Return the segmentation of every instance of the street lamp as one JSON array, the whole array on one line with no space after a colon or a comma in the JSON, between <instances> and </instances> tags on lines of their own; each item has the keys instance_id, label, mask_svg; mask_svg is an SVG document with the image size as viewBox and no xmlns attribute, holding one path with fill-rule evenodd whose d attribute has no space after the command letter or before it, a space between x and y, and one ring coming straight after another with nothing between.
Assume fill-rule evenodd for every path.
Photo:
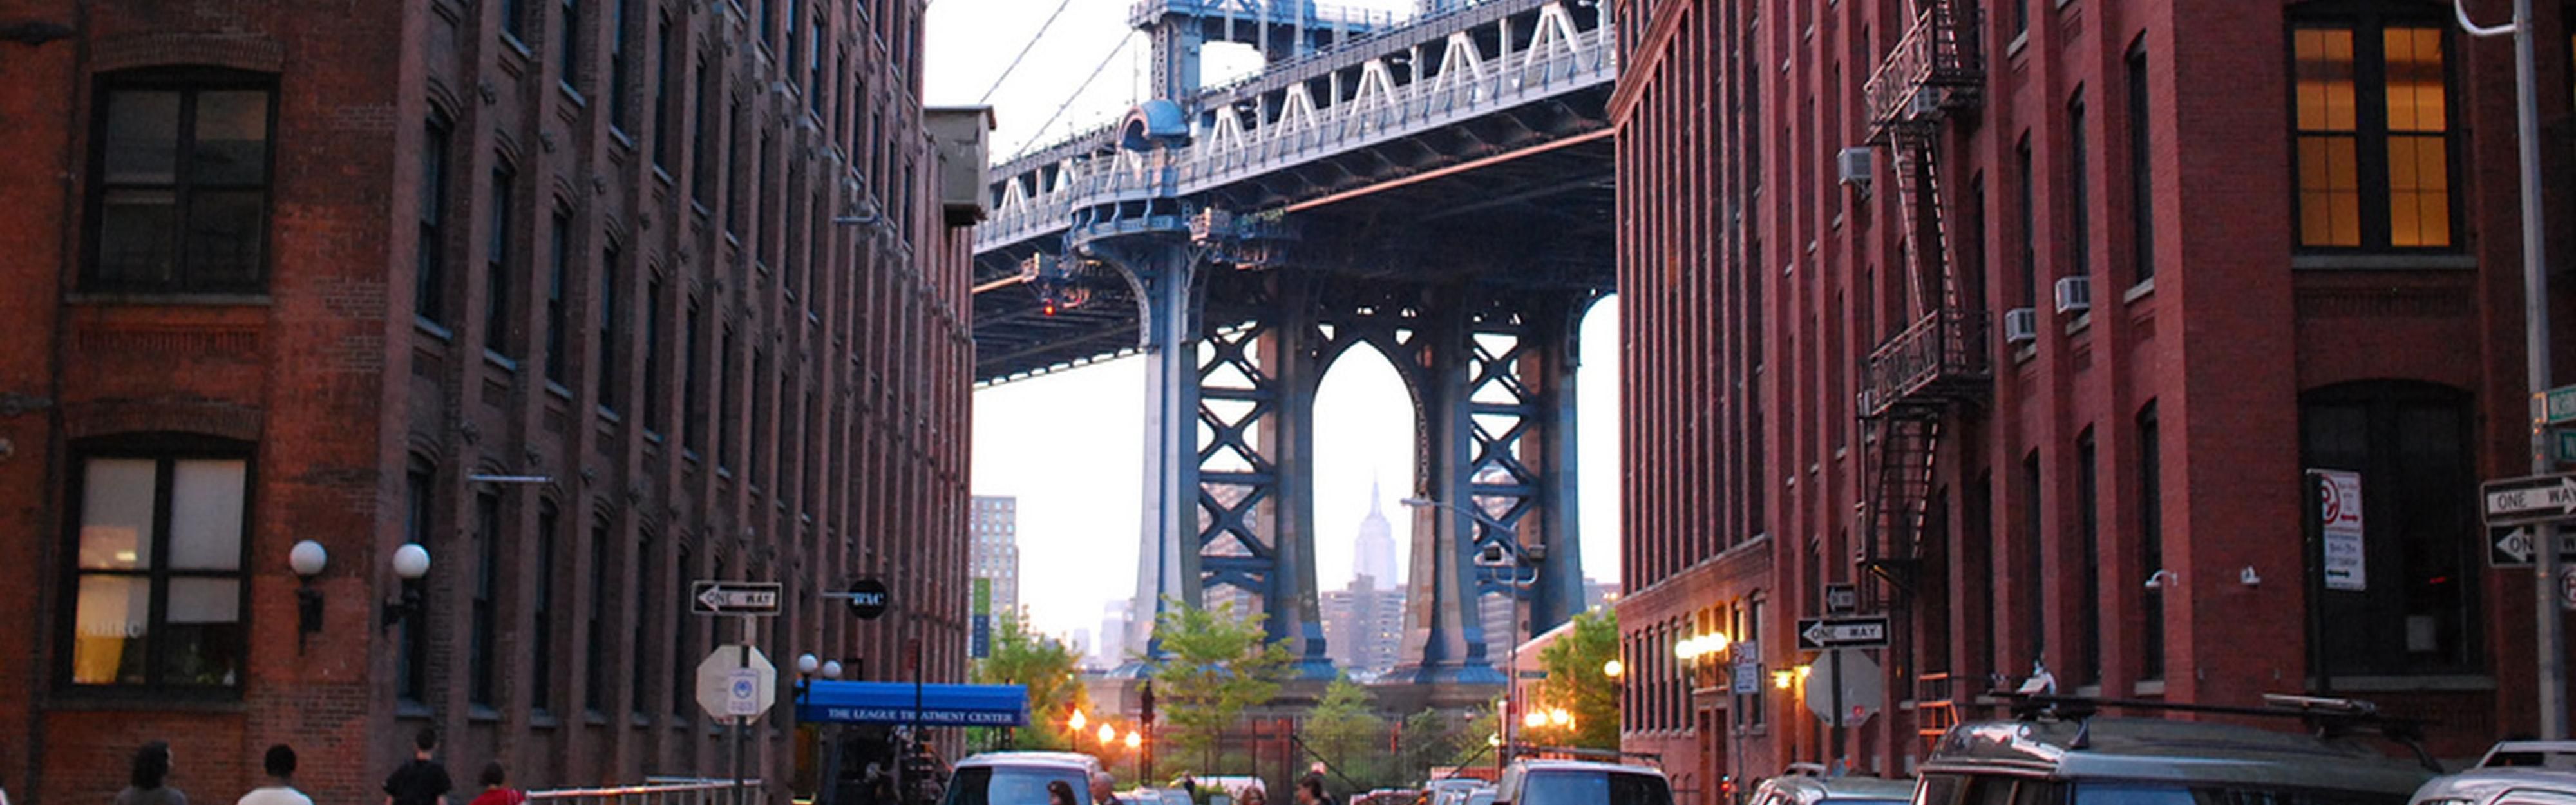
<instances>
[{"instance_id":1,"label":"street lamp","mask_svg":"<svg viewBox=\"0 0 2576 805\"><path fill-rule=\"evenodd\" d=\"M384 605L381 621L382 628L390 629L423 611L422 595L418 583L429 570L431 557L425 548L416 543L406 543L396 550L392 559L393 568L401 584L401 591L398 597Z\"/></svg>"},{"instance_id":2,"label":"street lamp","mask_svg":"<svg viewBox=\"0 0 2576 805\"><path fill-rule=\"evenodd\" d=\"M1100 725L1096 734L1104 749L1109 748L1117 740L1118 732L1114 726L1105 722Z\"/></svg>"},{"instance_id":3,"label":"street lamp","mask_svg":"<svg viewBox=\"0 0 2576 805\"><path fill-rule=\"evenodd\" d=\"M1498 543L1486 546L1492 550L1480 551L1475 560L1480 567L1510 568L1509 583L1514 587L1512 622L1508 626L1509 641L1507 647L1506 694L1498 739L1503 748L1495 757L1498 767L1507 762L1512 728L1511 715L1516 708L1518 687L1517 648L1521 640L1522 600L1528 586L1535 581L1521 579L1524 562L1528 551L1519 545L1516 529L1476 509L1420 496L1400 498L1400 504L1410 508L1441 507L1464 514L1479 523L1512 538L1508 544Z\"/></svg>"},{"instance_id":4,"label":"street lamp","mask_svg":"<svg viewBox=\"0 0 2576 805\"><path fill-rule=\"evenodd\" d=\"M1618 659L1614 658L1605 662L1603 666L1603 672L1606 677L1616 680L1622 677L1624 673L1624 664Z\"/></svg>"},{"instance_id":5,"label":"street lamp","mask_svg":"<svg viewBox=\"0 0 2576 805\"><path fill-rule=\"evenodd\" d=\"M317 541L308 539L297 542L291 549L289 559L290 569L298 576L299 586L297 593L299 607L298 654L304 651L307 636L323 629L323 597L319 591L312 589L312 580L326 568L328 556L325 547Z\"/></svg>"},{"instance_id":6,"label":"street lamp","mask_svg":"<svg viewBox=\"0 0 2576 805\"><path fill-rule=\"evenodd\" d=\"M838 680L845 670L843 664L837 660L829 660L822 663L821 672L823 678L831 680Z\"/></svg>"},{"instance_id":7,"label":"street lamp","mask_svg":"<svg viewBox=\"0 0 2576 805\"><path fill-rule=\"evenodd\" d=\"M1068 728L1078 734L1084 728L1088 722L1086 715L1081 710L1077 709L1072 712L1068 720Z\"/></svg>"}]
</instances>

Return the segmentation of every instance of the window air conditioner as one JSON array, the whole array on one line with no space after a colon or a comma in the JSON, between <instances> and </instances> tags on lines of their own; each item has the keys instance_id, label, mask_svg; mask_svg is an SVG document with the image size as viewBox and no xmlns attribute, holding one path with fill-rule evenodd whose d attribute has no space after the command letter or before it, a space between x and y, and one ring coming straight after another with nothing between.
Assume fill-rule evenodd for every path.
<instances>
[{"instance_id":1,"label":"window air conditioner","mask_svg":"<svg viewBox=\"0 0 2576 805\"><path fill-rule=\"evenodd\" d=\"M1934 87L1921 87L1907 97L1907 117L1918 119L1934 117L1940 113L1941 90Z\"/></svg>"},{"instance_id":2,"label":"window air conditioner","mask_svg":"<svg viewBox=\"0 0 2576 805\"><path fill-rule=\"evenodd\" d=\"M2003 317L2004 338L2007 344L2016 345L2034 342L2037 337L2037 317L2034 309L2025 307L2008 310Z\"/></svg>"},{"instance_id":3,"label":"window air conditioner","mask_svg":"<svg viewBox=\"0 0 2576 805\"><path fill-rule=\"evenodd\" d=\"M2090 277L2085 274L2058 279L2055 286L2055 311L2061 314L2086 312L2090 307Z\"/></svg>"},{"instance_id":4,"label":"window air conditioner","mask_svg":"<svg viewBox=\"0 0 2576 805\"><path fill-rule=\"evenodd\" d=\"M1836 158L1838 181L1845 185L1857 185L1865 190L1871 181L1874 168L1874 152L1869 147L1854 147L1841 150Z\"/></svg>"}]
</instances>

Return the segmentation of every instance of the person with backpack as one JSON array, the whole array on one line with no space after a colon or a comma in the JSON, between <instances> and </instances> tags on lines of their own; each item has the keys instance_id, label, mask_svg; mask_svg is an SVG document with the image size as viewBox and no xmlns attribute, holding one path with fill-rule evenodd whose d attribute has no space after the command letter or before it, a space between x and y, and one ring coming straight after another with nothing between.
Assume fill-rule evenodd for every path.
<instances>
[{"instance_id":1,"label":"person with backpack","mask_svg":"<svg viewBox=\"0 0 2576 805\"><path fill-rule=\"evenodd\" d=\"M486 762L478 781L484 788L483 792L471 801L470 805L525 805L527 798L525 793L506 786L506 769L498 760Z\"/></svg>"},{"instance_id":2,"label":"person with backpack","mask_svg":"<svg viewBox=\"0 0 2576 805\"><path fill-rule=\"evenodd\" d=\"M432 758L439 744L439 735L434 727L424 727L415 737L415 758L397 769L382 785L386 796L385 805L441 805L441 799L453 789L452 782L443 765Z\"/></svg>"},{"instance_id":3,"label":"person with backpack","mask_svg":"<svg viewBox=\"0 0 2576 805\"><path fill-rule=\"evenodd\" d=\"M138 749L132 761L128 786L115 795L115 805L188 805L187 796L178 789L165 785L174 763L170 746L165 741L149 741Z\"/></svg>"}]
</instances>

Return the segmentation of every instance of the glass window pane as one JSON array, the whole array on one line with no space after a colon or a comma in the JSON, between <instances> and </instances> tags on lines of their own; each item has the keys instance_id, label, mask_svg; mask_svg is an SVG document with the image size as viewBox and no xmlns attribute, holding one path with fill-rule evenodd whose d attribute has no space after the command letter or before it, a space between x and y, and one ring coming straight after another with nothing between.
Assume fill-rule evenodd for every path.
<instances>
[{"instance_id":1,"label":"glass window pane","mask_svg":"<svg viewBox=\"0 0 2576 805\"><path fill-rule=\"evenodd\" d=\"M162 650L161 683L181 685L232 686L238 682L246 636L240 616L240 582L233 579L180 578L169 581L169 598Z\"/></svg>"},{"instance_id":2,"label":"glass window pane","mask_svg":"<svg viewBox=\"0 0 2576 805\"><path fill-rule=\"evenodd\" d=\"M2301 218L2300 243L2306 246L2360 246L2358 169L2355 139L2348 137L2304 136L2299 139L2300 210Z\"/></svg>"},{"instance_id":3,"label":"glass window pane","mask_svg":"<svg viewBox=\"0 0 2576 805\"><path fill-rule=\"evenodd\" d=\"M97 239L98 258L92 275L103 283L113 285L161 285L174 281L177 272L171 234L176 225L175 194L167 190L111 190L104 192Z\"/></svg>"},{"instance_id":4,"label":"glass window pane","mask_svg":"<svg viewBox=\"0 0 2576 805\"><path fill-rule=\"evenodd\" d=\"M179 93L169 91L127 91L109 92L107 100L107 130L105 140L105 182L112 184L174 184L180 101Z\"/></svg>"},{"instance_id":5,"label":"glass window pane","mask_svg":"<svg viewBox=\"0 0 2576 805\"><path fill-rule=\"evenodd\" d=\"M241 460L183 460L176 462L173 480L169 568L195 570L238 570L241 566L246 489L246 462Z\"/></svg>"},{"instance_id":6,"label":"glass window pane","mask_svg":"<svg viewBox=\"0 0 2576 805\"><path fill-rule=\"evenodd\" d=\"M2388 141L2390 181L2391 245L2399 247L2435 247L2451 245L2447 174L2447 141L2443 136L2391 136Z\"/></svg>"},{"instance_id":7,"label":"glass window pane","mask_svg":"<svg viewBox=\"0 0 2576 805\"><path fill-rule=\"evenodd\" d=\"M197 97L191 176L192 182L242 185L265 184L269 107L267 91L249 91L212 91L200 93Z\"/></svg>"},{"instance_id":8,"label":"glass window pane","mask_svg":"<svg viewBox=\"0 0 2576 805\"><path fill-rule=\"evenodd\" d=\"M2350 30L2327 29L2304 29L2294 33L2298 107L2297 127L2303 131L2350 131L2355 129L2353 34Z\"/></svg>"},{"instance_id":9,"label":"glass window pane","mask_svg":"<svg viewBox=\"0 0 2576 805\"><path fill-rule=\"evenodd\" d=\"M83 575L79 581L73 660L73 682L82 685L144 684L145 641L149 634L150 608L149 580L143 578L111 575Z\"/></svg>"},{"instance_id":10,"label":"glass window pane","mask_svg":"<svg viewBox=\"0 0 2576 805\"><path fill-rule=\"evenodd\" d=\"M2433 28L2389 28L2383 33L2387 81L2388 130L2421 132L2442 131L2447 128L2443 57L2440 30Z\"/></svg>"},{"instance_id":11,"label":"glass window pane","mask_svg":"<svg viewBox=\"0 0 2576 805\"><path fill-rule=\"evenodd\" d=\"M200 191L193 194L189 214L187 242L192 284L203 286L256 284L259 276L264 235L264 198L260 191Z\"/></svg>"},{"instance_id":12,"label":"glass window pane","mask_svg":"<svg viewBox=\"0 0 2576 805\"><path fill-rule=\"evenodd\" d=\"M81 569L147 569L153 566L152 545L154 541L153 520L158 463L149 459L92 459L86 463L79 551Z\"/></svg>"}]
</instances>

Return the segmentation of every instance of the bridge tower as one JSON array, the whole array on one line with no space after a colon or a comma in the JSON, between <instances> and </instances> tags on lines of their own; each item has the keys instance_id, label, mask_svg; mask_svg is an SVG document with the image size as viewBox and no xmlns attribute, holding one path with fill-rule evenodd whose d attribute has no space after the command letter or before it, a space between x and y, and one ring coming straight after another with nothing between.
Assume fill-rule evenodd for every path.
<instances>
[{"instance_id":1,"label":"bridge tower","mask_svg":"<svg viewBox=\"0 0 2576 805\"><path fill-rule=\"evenodd\" d=\"M1323 6L1309 0L1139 0L1131 10L1130 25L1151 38L1154 97L1186 104L1195 99L1201 87L1201 66L1204 44L1213 41L1251 45L1262 54L1267 65L1315 53L1357 36L1392 25L1391 14Z\"/></svg>"}]
</instances>

